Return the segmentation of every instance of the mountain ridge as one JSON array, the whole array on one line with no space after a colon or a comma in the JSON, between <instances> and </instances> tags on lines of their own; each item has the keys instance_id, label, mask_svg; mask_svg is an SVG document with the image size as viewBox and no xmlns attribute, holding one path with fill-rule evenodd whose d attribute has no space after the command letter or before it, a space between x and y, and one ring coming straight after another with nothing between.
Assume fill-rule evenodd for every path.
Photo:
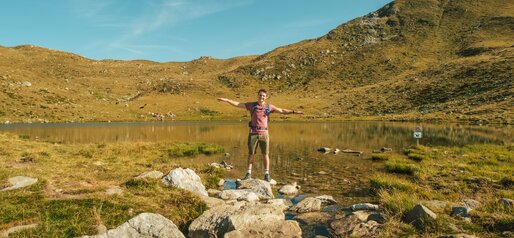
<instances>
[{"instance_id":1,"label":"mountain ridge","mask_svg":"<svg viewBox=\"0 0 514 238\"><path fill-rule=\"evenodd\" d=\"M257 88L269 88L272 95L270 102L286 108L299 108L307 112L300 120L376 119L381 120L430 120L473 121L512 124L514 101L514 69L514 15L514 3L500 0L461 1L443 0L418 1L410 0L396 0L371 13L340 25L323 36L279 47L262 55L218 59L203 57L187 62L170 62L102 60L98 61L62 51L30 46L0 47L0 82L3 88L0 100L6 102L0 109L0 120L14 122L45 121L112 121L153 120L152 112L162 114L173 112L177 119L218 119L247 117L246 113L217 103L215 97L229 97L238 100L254 101Z\"/></svg>"}]
</instances>

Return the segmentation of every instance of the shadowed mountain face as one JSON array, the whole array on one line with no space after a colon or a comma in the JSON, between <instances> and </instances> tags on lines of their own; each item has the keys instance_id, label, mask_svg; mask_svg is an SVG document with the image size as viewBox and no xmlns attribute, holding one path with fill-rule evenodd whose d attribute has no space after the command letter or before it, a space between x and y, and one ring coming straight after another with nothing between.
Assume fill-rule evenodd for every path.
<instances>
[{"instance_id":1,"label":"shadowed mountain face","mask_svg":"<svg viewBox=\"0 0 514 238\"><path fill-rule=\"evenodd\" d=\"M269 88L272 93L270 102L285 108L300 108L307 113L306 118L350 118L480 120L492 122L511 123L514 116L514 2L502 0L397 0L374 12L341 25L324 36L281 47L260 56L249 56L222 60L205 57L189 62L173 63L158 63L146 61L95 61L67 53L30 46L0 48L0 73L1 93L0 119L13 121L46 120L50 121L143 120L152 118L149 112L165 113L173 112L178 119L240 117L245 113L215 101L215 97L227 97L242 101L254 100L259 87Z\"/></svg>"}]
</instances>

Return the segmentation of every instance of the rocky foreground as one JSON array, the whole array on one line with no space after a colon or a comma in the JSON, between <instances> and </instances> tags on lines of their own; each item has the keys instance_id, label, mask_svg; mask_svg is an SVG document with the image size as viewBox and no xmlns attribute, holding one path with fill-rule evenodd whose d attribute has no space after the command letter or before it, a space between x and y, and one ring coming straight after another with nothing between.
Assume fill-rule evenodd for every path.
<instances>
[{"instance_id":1,"label":"rocky foreground","mask_svg":"<svg viewBox=\"0 0 514 238\"><path fill-rule=\"evenodd\" d=\"M277 183L273 180L268 182L259 179L243 180L237 180L235 189L225 186L232 182L222 180L219 185L223 190L206 189L199 177L193 170L178 168L172 170L165 176L157 171L148 172L138 176L138 179L160 179L164 185L177 187L194 193L202 198L209 208L189 225L188 233L184 235L172 221L159 214L151 213L143 213L139 214L117 228L109 230L99 228L99 234L84 237L171 237L279 237L379 237L387 218L378 205L366 203L355 204L348 207L341 206L330 196L325 195L313 197L301 195L296 184L283 185L279 190L277 199L271 187ZM444 207L449 205L441 201L428 201L427 206L419 204L410 211L404 219L405 223L411 224L418 229L423 230L425 224L435 221L438 215L427 207ZM460 206L453 206L451 216L458 216L463 219L467 219L469 211L480 206L479 202L469 199ZM455 233L438 237L477 237L473 235ZM507 199L501 199L505 206L514 206L514 201ZM315 233L313 227L319 227ZM319 235L321 226L323 231Z\"/></svg>"}]
</instances>

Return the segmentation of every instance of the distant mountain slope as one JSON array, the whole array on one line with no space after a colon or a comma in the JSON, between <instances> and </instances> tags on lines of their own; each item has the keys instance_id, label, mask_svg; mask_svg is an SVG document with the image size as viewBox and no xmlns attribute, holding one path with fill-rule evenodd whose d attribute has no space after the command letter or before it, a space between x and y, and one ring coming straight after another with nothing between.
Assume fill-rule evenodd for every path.
<instances>
[{"instance_id":1,"label":"distant mountain slope","mask_svg":"<svg viewBox=\"0 0 514 238\"><path fill-rule=\"evenodd\" d=\"M397 0L372 13L345 23L321 37L281 47L260 56L246 56L224 60L204 57L188 62L159 63L148 61L91 60L74 54L27 45L12 48L0 47L0 101L0 120L20 122L37 121L96 121L119 120L152 120L151 112L161 113L172 112L180 119L223 118L239 118L246 113L216 102L215 97L228 97L243 101L255 99L255 91L260 87L270 88L272 93L271 102L287 108L300 108L307 113L303 118L387 119L392 120L428 120L435 119L514 123L514 2L502 0Z\"/></svg>"},{"instance_id":2,"label":"distant mountain slope","mask_svg":"<svg viewBox=\"0 0 514 238\"><path fill-rule=\"evenodd\" d=\"M433 1L398 0L366 16L355 19L338 27L322 37L279 48L259 57L252 63L220 76L219 80L229 87L243 87L251 81L256 81L278 90L301 90L313 95L318 94L328 96L334 100L328 113L337 116L386 116L393 119L398 113L410 119L428 117L422 115L429 113L439 114L433 118L476 119L486 114L498 115L498 121L512 121L514 81L513 61L514 39L514 2L501 0L460 1Z\"/></svg>"}]
</instances>

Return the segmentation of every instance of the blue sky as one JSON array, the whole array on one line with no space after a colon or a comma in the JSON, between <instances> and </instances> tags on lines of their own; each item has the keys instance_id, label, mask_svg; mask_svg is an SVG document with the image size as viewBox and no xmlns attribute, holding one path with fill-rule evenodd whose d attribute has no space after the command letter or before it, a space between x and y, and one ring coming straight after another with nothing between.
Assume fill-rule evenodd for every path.
<instances>
[{"instance_id":1,"label":"blue sky","mask_svg":"<svg viewBox=\"0 0 514 238\"><path fill-rule=\"evenodd\" d=\"M210 0L46 0L13 0L3 2L0 11L0 46L11 46L30 44L74 53L93 59L120 59L124 60L143 59L161 62L176 61L187 61L203 56L211 56L217 58L228 58L237 56L263 54L277 47L321 36L342 23L376 10L391 0Z\"/></svg>"}]
</instances>

